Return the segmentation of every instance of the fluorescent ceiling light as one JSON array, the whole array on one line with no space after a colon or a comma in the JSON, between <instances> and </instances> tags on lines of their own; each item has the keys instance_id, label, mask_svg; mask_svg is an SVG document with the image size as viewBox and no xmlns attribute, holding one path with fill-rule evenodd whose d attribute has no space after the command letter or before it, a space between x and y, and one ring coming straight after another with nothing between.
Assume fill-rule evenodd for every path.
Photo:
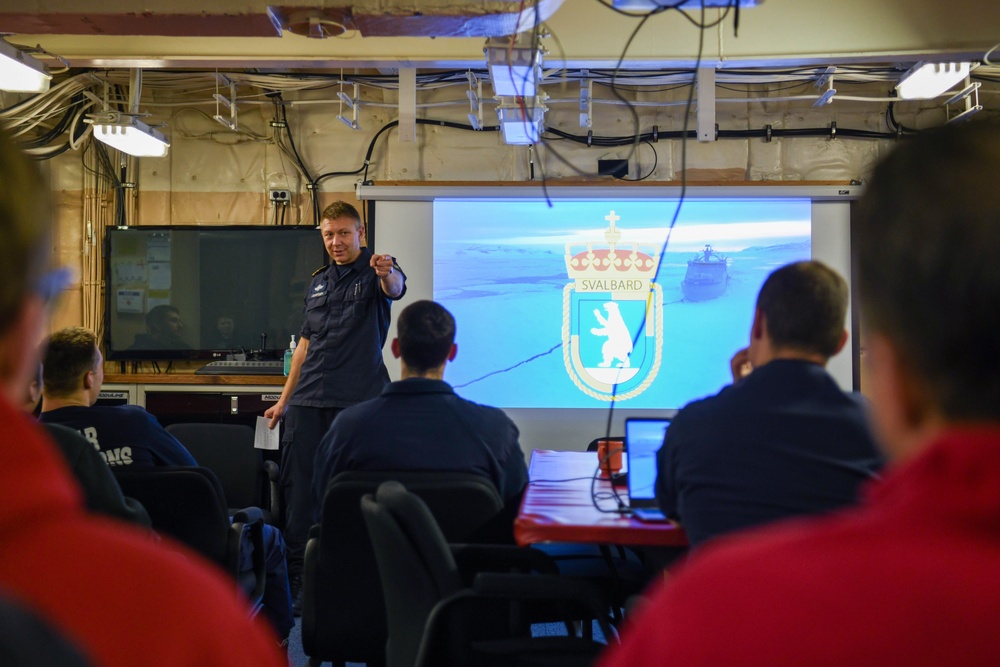
<instances>
[{"instance_id":1,"label":"fluorescent ceiling light","mask_svg":"<svg viewBox=\"0 0 1000 667\"><path fill-rule=\"evenodd\" d=\"M922 62L916 64L902 76L896 87L897 94L903 99L931 99L945 92L967 77L971 70L971 62L956 62L930 63Z\"/></svg>"},{"instance_id":2,"label":"fluorescent ceiling light","mask_svg":"<svg viewBox=\"0 0 1000 667\"><path fill-rule=\"evenodd\" d=\"M137 118L116 112L111 112L107 114L103 114L92 124L95 138L125 153L139 157L165 157L170 144L162 133L152 128Z\"/></svg>"},{"instance_id":3,"label":"fluorescent ceiling light","mask_svg":"<svg viewBox=\"0 0 1000 667\"><path fill-rule=\"evenodd\" d=\"M525 145L538 143L543 129L543 123L545 107L534 102L523 109L519 106L504 106L498 107L498 113L505 142L510 145Z\"/></svg>"},{"instance_id":4,"label":"fluorescent ceiling light","mask_svg":"<svg viewBox=\"0 0 1000 667\"><path fill-rule=\"evenodd\" d=\"M21 92L40 93L48 90L52 78L44 64L1 39L0 40L0 90L15 92Z\"/></svg>"},{"instance_id":5,"label":"fluorescent ceiling light","mask_svg":"<svg viewBox=\"0 0 1000 667\"><path fill-rule=\"evenodd\" d=\"M519 96L527 98L536 97L542 58L542 53L539 45L531 43L535 36L528 34L518 38L512 43L507 39L488 39L485 49L487 65L489 70L491 83L496 96Z\"/></svg>"}]
</instances>

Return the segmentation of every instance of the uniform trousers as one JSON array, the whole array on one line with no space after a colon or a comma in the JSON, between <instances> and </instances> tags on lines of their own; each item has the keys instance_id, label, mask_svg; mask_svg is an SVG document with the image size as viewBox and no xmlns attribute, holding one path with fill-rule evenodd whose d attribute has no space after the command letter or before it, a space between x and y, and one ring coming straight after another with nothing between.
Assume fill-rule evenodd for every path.
<instances>
[{"instance_id":1,"label":"uniform trousers","mask_svg":"<svg viewBox=\"0 0 1000 667\"><path fill-rule=\"evenodd\" d=\"M317 520L322 499L313 499L312 480L316 453L319 443L342 408L323 408L292 405L288 407L284 416L281 444L280 482L284 504L284 537L287 549L288 575L293 582L302 575L305 548L311 526Z\"/></svg>"}]
</instances>

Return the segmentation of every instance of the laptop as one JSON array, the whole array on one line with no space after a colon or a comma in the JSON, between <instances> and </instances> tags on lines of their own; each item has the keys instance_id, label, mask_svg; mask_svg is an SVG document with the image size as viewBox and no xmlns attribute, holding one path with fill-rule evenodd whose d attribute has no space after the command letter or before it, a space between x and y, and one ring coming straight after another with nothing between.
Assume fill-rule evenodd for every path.
<instances>
[{"instance_id":1,"label":"laptop","mask_svg":"<svg viewBox=\"0 0 1000 667\"><path fill-rule=\"evenodd\" d=\"M670 418L628 418L625 422L625 453L627 461L630 508L636 518L649 521L665 521L666 517L658 507L655 495L655 484L657 473L657 453L663 444L665 432L670 422Z\"/></svg>"}]
</instances>

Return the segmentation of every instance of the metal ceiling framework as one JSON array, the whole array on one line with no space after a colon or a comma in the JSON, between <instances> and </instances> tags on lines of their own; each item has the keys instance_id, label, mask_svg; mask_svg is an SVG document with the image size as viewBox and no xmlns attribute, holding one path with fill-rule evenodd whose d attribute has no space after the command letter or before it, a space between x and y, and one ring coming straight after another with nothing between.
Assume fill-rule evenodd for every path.
<instances>
[{"instance_id":1,"label":"metal ceiling framework","mask_svg":"<svg viewBox=\"0 0 1000 667\"><path fill-rule=\"evenodd\" d=\"M488 80L481 32L518 30L538 22L547 47L542 86L580 81L580 93L569 99L546 98L549 109L572 103L587 128L595 104L670 106L671 102L605 99L593 96L593 84L640 88L696 85L697 137L702 141L716 140L715 115L719 105L757 101L800 103L817 107L840 101L869 101L883 106L892 100L887 94L849 95L843 85L883 82L885 91L913 63L920 60L983 60L1000 34L1000 3L954 0L944 9L934 2L843 0L834 11L821 0L771 0L742 10L738 33L734 15L714 7L699 14L710 27L701 34L688 23L699 17L698 8L653 16L634 34L642 14L628 16L610 9L604 0L538 0L522 12L520 1L478 0L459 5L441 0L315 0L270 6L257 0L219 0L206 10L199 0L172 0L169 7L136 12L132 0L108 0L97 11L80 12L78 0L29 0L0 10L0 34L11 34L7 41L39 45L67 60L72 73L91 67L99 70L67 79L43 106L58 107L50 101L121 80L137 67L146 70L149 90L176 90L199 77L225 77L230 126L236 125L236 104L265 103L261 91L302 91L338 83L353 86L344 122L358 130L359 86L399 89L400 136L413 138L420 92L449 84L471 89L471 76L480 87L468 101L479 124L483 105L481 83ZM776 95L767 84L815 83L814 89L792 95ZM747 96L716 95L715 86L736 83L747 86ZM974 95L978 111L979 85L947 105L963 103L967 115ZM998 67L986 66L977 71L988 82L1000 81ZM11 118L0 113L0 122L11 126ZM31 105L17 113L22 122Z\"/></svg>"},{"instance_id":2,"label":"metal ceiling framework","mask_svg":"<svg viewBox=\"0 0 1000 667\"><path fill-rule=\"evenodd\" d=\"M642 13L627 16L610 8L611 0L538 0L524 3L506 0L288 0L272 7L263 0L216 0L209 9L199 0L172 0L136 10L133 0L104 0L98 7L75 0L25 0L0 7L0 32L18 44L39 45L66 58L75 67L120 68L258 68L263 69L416 67L422 69L476 69L484 62L482 46L490 24L503 35L539 24L556 40L545 58L549 66L559 68L612 68L620 61L624 70L694 67L699 34L677 11L666 11L649 19L631 42L630 37ZM741 9L737 36L734 13L705 35L703 65L717 68L900 63L922 60L975 60L1000 39L1000 3L960 0L943 3L936 0L842 0L834 5L824 0L766 0L758 6ZM369 32L350 29L361 16L382 16L384 25ZM715 22L724 10L711 7L704 12L706 21ZM315 33L331 39L310 39L310 19ZM688 9L688 16L698 18L698 9ZM424 20L422 24L407 23L407 18Z\"/></svg>"}]
</instances>

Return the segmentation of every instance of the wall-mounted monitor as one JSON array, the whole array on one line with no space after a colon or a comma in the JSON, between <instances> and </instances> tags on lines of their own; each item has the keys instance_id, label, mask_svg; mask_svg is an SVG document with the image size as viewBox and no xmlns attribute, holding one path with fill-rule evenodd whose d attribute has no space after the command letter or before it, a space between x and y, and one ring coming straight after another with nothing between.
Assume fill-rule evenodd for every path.
<instances>
[{"instance_id":1,"label":"wall-mounted monitor","mask_svg":"<svg viewBox=\"0 0 1000 667\"><path fill-rule=\"evenodd\" d=\"M747 343L757 292L769 272L785 263L812 258L821 259L850 280L850 202L861 192L858 187L794 186L689 187L678 213L678 188L642 187L548 187L547 195L537 186L470 188L361 186L359 196L374 200L374 238L378 251L394 254L408 276L408 294L393 312L415 299L432 298L446 306L456 317L458 354L444 376L464 398L504 408L521 427L525 448L579 447L608 431L609 407L614 404L610 435L620 435L624 417L672 413L691 400L713 394L731 381L729 359ZM844 389L853 389L856 346L850 346L829 364L832 373ZM386 354L391 376L398 377L397 362Z\"/></svg>"},{"instance_id":2,"label":"wall-mounted monitor","mask_svg":"<svg viewBox=\"0 0 1000 667\"><path fill-rule=\"evenodd\" d=\"M326 256L318 230L310 226L142 226L109 228L106 240L106 299L105 356L110 360L223 359L234 353L253 354L259 358L279 359L293 334L297 335L302 321L302 304L312 272L324 265Z\"/></svg>"}]
</instances>

